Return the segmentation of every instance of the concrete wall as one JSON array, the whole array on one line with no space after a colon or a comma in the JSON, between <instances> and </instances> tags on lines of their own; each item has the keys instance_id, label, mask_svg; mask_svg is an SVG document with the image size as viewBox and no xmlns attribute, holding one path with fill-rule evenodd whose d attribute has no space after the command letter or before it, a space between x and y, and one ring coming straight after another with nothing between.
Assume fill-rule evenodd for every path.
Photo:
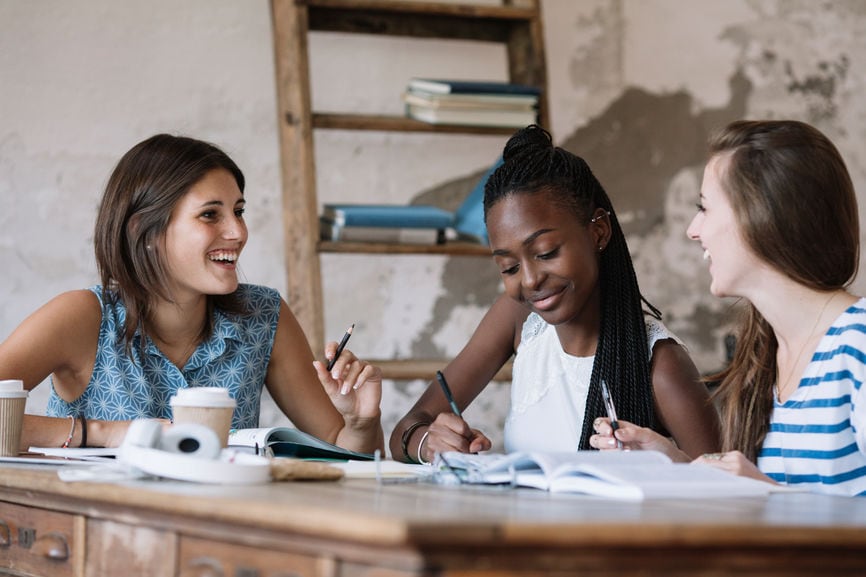
<instances>
[{"instance_id":1,"label":"concrete wall","mask_svg":"<svg viewBox=\"0 0 866 577\"><path fill-rule=\"evenodd\" d=\"M1 338L55 293L96 283L91 242L96 204L113 164L133 144L159 131L187 134L215 142L231 154L246 173L250 241L241 261L245 280L285 290L280 207L279 157L269 9L266 0L37 1L0 0L0 252ZM863 86L866 81L866 5L856 0L815 3L807 0L543 0L552 131L557 142L587 159L614 200L627 232L644 294L666 313L666 323L686 341L700 369L710 372L723 364L728 303L711 297L699 248L684 237L698 194L706 134L714 127L739 117L796 118L814 123L836 142L849 165L858 190L866 190ZM362 356L448 356L458 351L499 289L497 270L483 258L325 256L326 332L336 340L350 322L358 323L351 347ZM408 202L419 199L453 207L502 148L504 138L333 131L315 134L320 200ZM505 78L505 55L497 46L392 38L362 38L320 33L311 42L314 107L321 110L401 112L400 93L411 76ZM507 405L508 385L492 385L465 415L497 440ZM388 382L383 403L386 430L403 413L426 383ZM43 409L47 383L33 393L28 411ZM263 411L263 425L285 421L269 404Z\"/></svg>"}]
</instances>

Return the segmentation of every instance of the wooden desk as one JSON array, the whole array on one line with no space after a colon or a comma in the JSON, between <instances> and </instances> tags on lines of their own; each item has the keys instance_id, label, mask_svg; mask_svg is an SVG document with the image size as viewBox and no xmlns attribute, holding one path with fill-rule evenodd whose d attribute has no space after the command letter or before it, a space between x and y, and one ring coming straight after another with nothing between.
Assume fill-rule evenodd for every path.
<instances>
[{"instance_id":1,"label":"wooden desk","mask_svg":"<svg viewBox=\"0 0 866 577\"><path fill-rule=\"evenodd\" d=\"M866 498L837 498L805 494L776 494L768 499L675 500L628 503L524 490L435 486L428 484L381 485L365 480L313 483L277 483L245 489L164 481L125 482L121 484L65 483L50 468L10 465L0 467L0 567L31 575L72 576L109 576L354 577L541 575L667 575L866 575Z\"/></svg>"}]
</instances>

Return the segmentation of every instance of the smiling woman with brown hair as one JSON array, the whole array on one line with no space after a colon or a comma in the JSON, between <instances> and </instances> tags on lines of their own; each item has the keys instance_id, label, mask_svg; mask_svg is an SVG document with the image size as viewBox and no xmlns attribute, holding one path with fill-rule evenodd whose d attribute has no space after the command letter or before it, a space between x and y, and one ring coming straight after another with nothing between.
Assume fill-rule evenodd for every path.
<instances>
[{"instance_id":1,"label":"smiling woman with brown hair","mask_svg":"<svg viewBox=\"0 0 866 577\"><path fill-rule=\"evenodd\" d=\"M217 386L227 388L237 404L232 425L235 429L257 427L262 391L266 387L281 410L300 429L326 441L366 453L385 447L380 421L381 371L344 350L330 371L314 357L303 332L284 299L272 288L238 282L238 264L249 234L243 216L246 204L243 173L225 153L208 142L161 133L139 143L123 156L110 177L96 219L95 252L102 285L61 294L31 315L0 346L0 378L22 379L28 391L51 376L48 417L26 415L21 446L118 446L131 420L145 418L171 419L170 399L180 388ZM324 356L334 358L336 343L328 343Z\"/></svg>"},{"instance_id":2,"label":"smiling woman with brown hair","mask_svg":"<svg viewBox=\"0 0 866 577\"><path fill-rule=\"evenodd\" d=\"M686 234L701 245L710 267L712 295L742 297L745 304L733 361L717 378L721 380L717 395L722 409L724 452L700 458L704 463L754 478L806 487L817 492L866 496L866 401L861 397L866 376L866 301L845 290L857 274L859 259L859 214L853 185L842 157L831 141L815 128L799 121L738 121L718 133L710 142L710 156L704 174L698 211ZM671 445L649 430L620 422L616 438L627 447L659 449L683 458ZM592 445L611 449L611 429L603 422Z\"/></svg>"}]
</instances>

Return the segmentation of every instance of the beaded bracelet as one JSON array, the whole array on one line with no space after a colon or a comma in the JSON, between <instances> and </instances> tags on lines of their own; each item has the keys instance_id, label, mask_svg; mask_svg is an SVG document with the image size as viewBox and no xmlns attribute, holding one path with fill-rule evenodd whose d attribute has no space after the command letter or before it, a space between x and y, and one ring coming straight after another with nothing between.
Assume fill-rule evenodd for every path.
<instances>
[{"instance_id":1,"label":"beaded bracelet","mask_svg":"<svg viewBox=\"0 0 866 577\"><path fill-rule=\"evenodd\" d=\"M60 448L68 448L72 441L74 436L75 430L76 425L77 421L74 416L69 415L68 417L72 422L70 430L68 436Z\"/></svg>"},{"instance_id":2,"label":"beaded bracelet","mask_svg":"<svg viewBox=\"0 0 866 577\"><path fill-rule=\"evenodd\" d=\"M410 455L408 451L408 444L414 431L420 427L425 426L429 426L430 422L418 421L409 426L403 433L401 437L401 447L403 456L407 462L416 462Z\"/></svg>"}]
</instances>

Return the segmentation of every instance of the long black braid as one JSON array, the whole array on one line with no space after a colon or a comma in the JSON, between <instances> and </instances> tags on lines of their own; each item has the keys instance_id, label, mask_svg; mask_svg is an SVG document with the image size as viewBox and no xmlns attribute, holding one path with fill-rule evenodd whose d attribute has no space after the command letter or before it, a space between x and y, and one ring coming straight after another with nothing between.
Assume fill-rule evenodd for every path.
<instances>
[{"instance_id":1,"label":"long black braid","mask_svg":"<svg viewBox=\"0 0 866 577\"><path fill-rule=\"evenodd\" d=\"M485 218L492 206L509 195L522 194L550 193L574 214L581 225L586 224L597 209L607 210L612 233L609 242L600 256L601 326L590 382L579 449L589 449L589 438L593 433L592 423L597 416L607 416L601 396L600 380L605 379L617 409L618 417L641 426L658 429L655 417L646 329L642 304L646 304L653 316L660 319L662 314L642 297L627 244L610 199L583 159L553 144L549 133L535 124L514 133L503 150L503 164L489 178L485 186L484 205Z\"/></svg>"}]
</instances>

